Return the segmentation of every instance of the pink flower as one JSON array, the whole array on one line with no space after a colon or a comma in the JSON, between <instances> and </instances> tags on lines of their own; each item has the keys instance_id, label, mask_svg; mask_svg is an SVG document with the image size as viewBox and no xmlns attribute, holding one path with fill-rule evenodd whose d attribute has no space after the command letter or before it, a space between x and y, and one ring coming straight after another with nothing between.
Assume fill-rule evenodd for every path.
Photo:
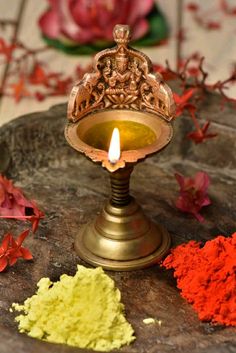
<instances>
[{"instance_id":1,"label":"pink flower","mask_svg":"<svg viewBox=\"0 0 236 353\"><path fill-rule=\"evenodd\" d=\"M183 212L189 213L195 216L198 221L202 222L204 219L199 212L201 208L212 203L211 202L207 194L207 190L210 182L209 177L206 172L197 172L194 178L189 177L185 177L177 173L176 172L175 176L180 187L180 195L176 201L176 207Z\"/></svg>"},{"instance_id":2,"label":"pink flower","mask_svg":"<svg viewBox=\"0 0 236 353\"><path fill-rule=\"evenodd\" d=\"M21 189L14 186L11 180L8 179L0 174L0 218L10 218L24 220L29 220L32 224L33 233L37 231L39 220L44 217L44 213L40 211L34 201L27 200Z\"/></svg>"},{"instance_id":3,"label":"pink flower","mask_svg":"<svg viewBox=\"0 0 236 353\"><path fill-rule=\"evenodd\" d=\"M44 35L53 39L66 39L78 43L92 43L99 40L106 40L111 41L113 37L112 34L113 29L116 24L126 24L130 25L133 33L133 39L137 39L142 37L148 32L149 26L145 17L150 11L154 5L154 0L48 0L50 4L50 8L43 14L39 20L39 24Z\"/></svg>"},{"instance_id":4,"label":"pink flower","mask_svg":"<svg viewBox=\"0 0 236 353\"><path fill-rule=\"evenodd\" d=\"M20 189L14 186L11 180L9 180L5 177L1 175L0 176L0 216L4 216L2 217L9 216L24 216L26 208L33 208L31 201L27 200Z\"/></svg>"}]
</instances>

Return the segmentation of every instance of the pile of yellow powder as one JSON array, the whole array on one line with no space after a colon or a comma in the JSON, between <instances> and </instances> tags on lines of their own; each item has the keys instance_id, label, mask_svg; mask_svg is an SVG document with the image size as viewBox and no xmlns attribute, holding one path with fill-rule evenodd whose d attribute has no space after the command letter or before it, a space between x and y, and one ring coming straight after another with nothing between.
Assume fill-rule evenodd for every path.
<instances>
[{"instance_id":1,"label":"pile of yellow powder","mask_svg":"<svg viewBox=\"0 0 236 353\"><path fill-rule=\"evenodd\" d=\"M121 347L122 345L131 343L135 339L133 329L124 316L124 306L120 301L121 296L119 289L116 288L113 280L103 272L102 268L90 269L78 265L78 270L74 277L63 274L60 278L60 281L54 283L48 278L43 278L37 283L38 289L37 293L26 300L23 305L14 303L12 306L15 310L25 312L14 319L19 323L19 332L26 332L29 336L50 342L66 344L82 348L88 348L101 351L107 351Z\"/></svg>"}]
</instances>

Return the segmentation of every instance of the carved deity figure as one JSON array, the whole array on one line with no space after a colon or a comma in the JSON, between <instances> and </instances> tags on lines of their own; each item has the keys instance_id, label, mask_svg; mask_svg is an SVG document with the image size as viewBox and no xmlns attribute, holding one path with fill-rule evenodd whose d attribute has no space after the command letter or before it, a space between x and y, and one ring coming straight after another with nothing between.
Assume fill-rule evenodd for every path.
<instances>
[{"instance_id":1,"label":"carved deity figure","mask_svg":"<svg viewBox=\"0 0 236 353\"><path fill-rule=\"evenodd\" d=\"M130 87L129 85L130 90L136 90L138 88L138 84L140 81L142 76L142 72L139 68L139 63L137 59L134 59L133 63L130 66L131 75L130 79L131 77Z\"/></svg>"},{"instance_id":2,"label":"carved deity figure","mask_svg":"<svg viewBox=\"0 0 236 353\"><path fill-rule=\"evenodd\" d=\"M83 78L72 90L68 107L68 118L72 121L76 121L91 112L97 109L127 109L147 111L156 114L161 114L166 120L170 120L174 117L175 106L172 94L170 89L163 81L161 75L150 73L151 63L144 53L134 50L128 46L130 39L130 31L128 26L124 25L117 25L114 29L114 39L117 44L116 47L102 51L95 56L94 69L92 72L86 74Z\"/></svg>"},{"instance_id":3,"label":"carved deity figure","mask_svg":"<svg viewBox=\"0 0 236 353\"><path fill-rule=\"evenodd\" d=\"M123 90L126 86L127 81L129 80L131 76L131 72L128 70L128 66L129 60L125 52L121 50L116 56L115 59L115 68L114 68L111 76L108 82L110 87L115 88L113 87L119 88L123 88Z\"/></svg>"},{"instance_id":4,"label":"carved deity figure","mask_svg":"<svg viewBox=\"0 0 236 353\"><path fill-rule=\"evenodd\" d=\"M112 72L112 62L110 58L107 58L106 63L105 61L105 66L103 70L103 75L105 82L109 83L108 82Z\"/></svg>"}]
</instances>

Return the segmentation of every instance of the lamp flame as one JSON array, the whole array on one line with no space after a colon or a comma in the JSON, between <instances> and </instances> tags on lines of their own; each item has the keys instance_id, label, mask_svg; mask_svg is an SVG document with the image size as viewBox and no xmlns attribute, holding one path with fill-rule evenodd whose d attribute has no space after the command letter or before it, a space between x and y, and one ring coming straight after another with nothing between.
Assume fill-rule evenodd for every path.
<instances>
[{"instance_id":1,"label":"lamp flame","mask_svg":"<svg viewBox=\"0 0 236 353\"><path fill-rule=\"evenodd\" d=\"M110 163L114 164L119 160L120 156L120 135L119 130L118 128L114 128L111 139L108 154L108 158L110 162Z\"/></svg>"}]
</instances>

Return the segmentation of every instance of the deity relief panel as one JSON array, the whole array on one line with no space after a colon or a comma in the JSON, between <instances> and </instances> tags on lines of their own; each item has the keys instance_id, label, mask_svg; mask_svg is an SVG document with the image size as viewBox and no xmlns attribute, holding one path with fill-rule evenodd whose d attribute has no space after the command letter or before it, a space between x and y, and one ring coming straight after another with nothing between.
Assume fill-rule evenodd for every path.
<instances>
[{"instance_id":1,"label":"deity relief panel","mask_svg":"<svg viewBox=\"0 0 236 353\"><path fill-rule=\"evenodd\" d=\"M94 72L85 74L83 78L73 89L69 100L68 117L71 121L75 122L90 112L95 110L104 109L129 109L146 111L161 115L167 120L171 120L174 115L174 103L170 89L163 81L161 75L157 73L156 74L150 73L151 64L149 58L144 54L128 47L130 36L128 26L124 31L124 26L120 27L117 25L114 30L114 39L117 43L116 47L111 49L107 49L97 54L95 57Z\"/></svg>"}]
</instances>

